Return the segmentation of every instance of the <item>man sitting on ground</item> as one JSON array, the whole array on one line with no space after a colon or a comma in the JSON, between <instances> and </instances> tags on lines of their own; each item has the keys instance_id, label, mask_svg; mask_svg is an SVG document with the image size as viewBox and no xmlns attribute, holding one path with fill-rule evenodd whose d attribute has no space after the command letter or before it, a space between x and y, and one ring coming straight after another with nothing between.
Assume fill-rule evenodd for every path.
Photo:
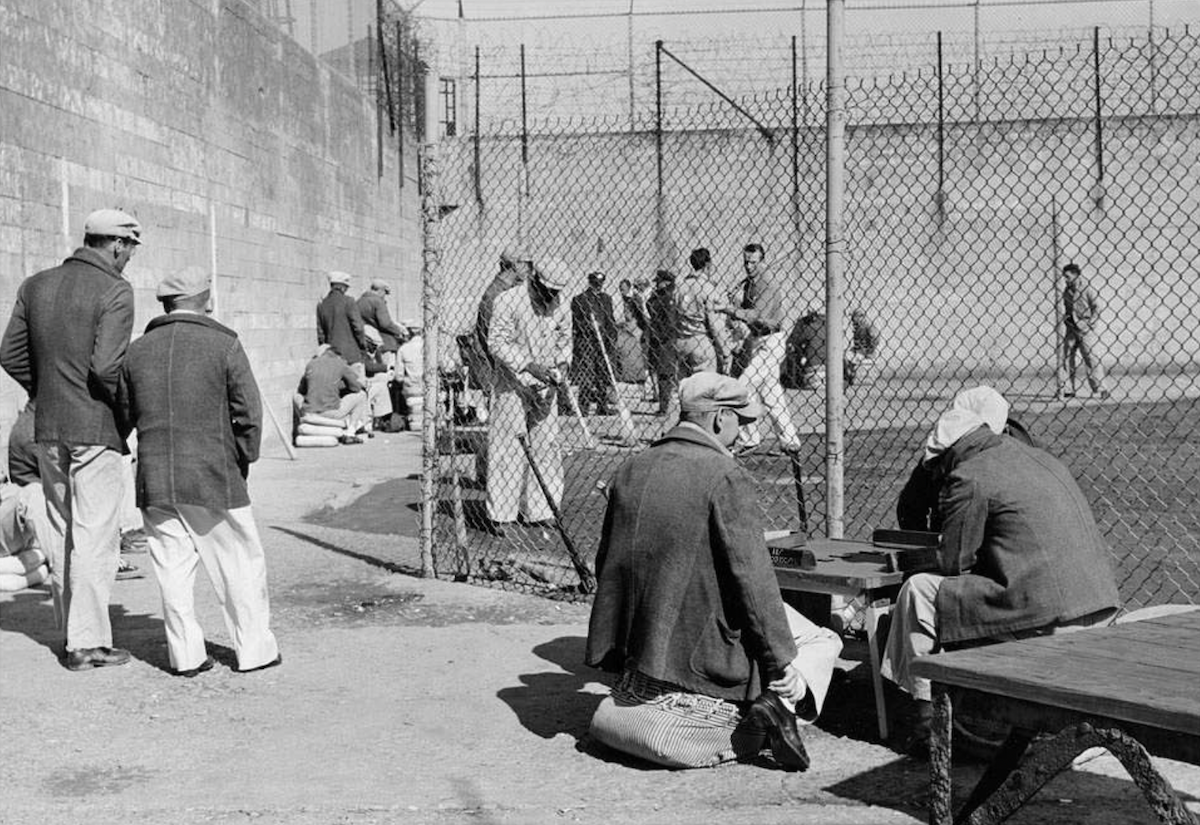
<instances>
[{"instance_id":1,"label":"man sitting on ground","mask_svg":"<svg viewBox=\"0 0 1200 825\"><path fill-rule=\"evenodd\" d=\"M755 480L735 461L731 450L744 424L760 416L761 408L740 380L703 371L680 382L681 421L660 440L619 467L612 482L597 560L598 588L590 619L586 663L621 675L610 695L601 702L591 722L591 736L613 748L668 767L707 767L731 760L754 758L768 741L776 762L791 770L806 770L809 760L796 724L814 722L822 707L842 642L830 631L817 627L783 603L764 539Z\"/></svg>"},{"instance_id":2,"label":"man sitting on ground","mask_svg":"<svg viewBox=\"0 0 1200 825\"><path fill-rule=\"evenodd\" d=\"M356 370L352 368L328 344L322 344L306 367L297 392L303 397L300 407L301 417L311 414L344 424L346 432L342 437L343 443L361 443L358 433L364 431L369 412L366 391Z\"/></svg>"},{"instance_id":3,"label":"man sitting on ground","mask_svg":"<svg viewBox=\"0 0 1200 825\"><path fill-rule=\"evenodd\" d=\"M50 530L38 468L37 449L34 439L35 401L31 399L19 414L9 435L8 452L8 474L0 480L0 592L11 592L35 586L46 581L50 574L47 559L38 536Z\"/></svg>"},{"instance_id":4,"label":"man sitting on ground","mask_svg":"<svg viewBox=\"0 0 1200 825\"><path fill-rule=\"evenodd\" d=\"M1119 598L1108 554L1086 498L1067 468L1050 454L994 430L1005 418L991 412L991 424L977 412L956 406L941 416L926 443L923 467L936 481L938 491L936 519L942 534L938 549L940 574L915 574L903 584L895 606L881 673L916 700L917 722L906 748L917 754L927 753L931 712L931 684L910 672L913 659L940 650L1055 633L1108 623L1117 610Z\"/></svg>"}]
</instances>

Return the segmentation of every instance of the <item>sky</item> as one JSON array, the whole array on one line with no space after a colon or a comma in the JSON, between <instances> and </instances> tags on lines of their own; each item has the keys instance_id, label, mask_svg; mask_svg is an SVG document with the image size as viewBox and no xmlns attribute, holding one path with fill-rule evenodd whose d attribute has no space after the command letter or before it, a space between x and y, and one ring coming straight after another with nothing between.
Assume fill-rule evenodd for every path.
<instances>
[{"instance_id":1,"label":"sky","mask_svg":"<svg viewBox=\"0 0 1200 825\"><path fill-rule=\"evenodd\" d=\"M462 9L471 29L488 28L508 39L533 39L550 30L555 37L587 40L589 28L613 26L617 22L594 18L587 20L513 20L519 17L558 17L570 15L627 15L632 5L636 31L669 40L702 39L717 36L752 37L755 33L789 24L797 28L802 7L807 24L820 33L824 26L824 0L785 1L777 0L461 0ZM846 34L873 35L973 30L977 4L981 33L1087 28L1093 26L1123 29L1156 25L1200 24L1200 0L980 0L878 0L846 0ZM362 37L374 19L375 0L290 0L296 40L311 47L314 19L317 24L318 52L344 45L351 31ZM456 21L460 0L384 0L387 5L414 10L422 19Z\"/></svg>"}]
</instances>

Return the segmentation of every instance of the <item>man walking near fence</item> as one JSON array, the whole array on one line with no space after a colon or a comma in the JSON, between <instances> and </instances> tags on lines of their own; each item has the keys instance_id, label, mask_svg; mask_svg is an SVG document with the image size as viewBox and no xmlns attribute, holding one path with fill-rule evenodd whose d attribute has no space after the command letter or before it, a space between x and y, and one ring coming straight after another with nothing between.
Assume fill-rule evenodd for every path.
<instances>
[{"instance_id":1,"label":"man walking near fence","mask_svg":"<svg viewBox=\"0 0 1200 825\"><path fill-rule=\"evenodd\" d=\"M786 334L783 330L784 316L783 293L778 274L764 263L765 252L761 244L751 243L743 249L743 263L746 277L739 285L740 295L736 295L736 305L722 310L748 327L748 333L737 361L742 365L740 375L758 396L775 428L782 451L789 452L800 449L799 439L780 380L780 370L786 350ZM743 450L752 450L761 443L762 437L757 421L747 425Z\"/></svg>"},{"instance_id":2,"label":"man walking near fence","mask_svg":"<svg viewBox=\"0 0 1200 825\"><path fill-rule=\"evenodd\" d=\"M270 629L265 556L250 506L246 481L251 463L258 459L261 436L262 404L250 364L235 332L207 316L211 279L203 269L192 267L163 279L156 292L167 314L154 318L130 348L123 370L120 406L122 421L138 431L137 502L143 513L152 566L161 591L170 665L176 675L194 676L213 667L194 608L194 582L197 564L202 563L213 584L237 658L237 669L245 673L281 663L276 639Z\"/></svg>"},{"instance_id":3,"label":"man walking near fence","mask_svg":"<svg viewBox=\"0 0 1200 825\"><path fill-rule=\"evenodd\" d=\"M609 367L615 375L616 365L613 361L617 351L617 331L612 300L604 291L605 276L604 272L594 271L588 275L588 289L571 299L571 309L573 340L573 354L572 369L580 388L579 405L585 414L590 406L594 402L596 415L611 415L616 391L610 376Z\"/></svg>"},{"instance_id":4,"label":"man walking near fence","mask_svg":"<svg viewBox=\"0 0 1200 825\"><path fill-rule=\"evenodd\" d=\"M1082 275L1080 266L1069 262L1063 269L1065 284L1063 296L1064 306L1064 325L1063 358L1069 376L1069 390L1063 393L1064 397L1074 397L1076 393L1076 353L1083 360L1089 385L1094 396L1104 399L1110 398L1110 393L1106 386L1099 340L1100 314L1102 307L1095 291Z\"/></svg>"},{"instance_id":5,"label":"man walking near fence","mask_svg":"<svg viewBox=\"0 0 1200 825\"><path fill-rule=\"evenodd\" d=\"M689 261L692 271L677 284L675 291L675 346L678 357L679 375L685 376L704 371L724 373L728 371L728 347L722 322L718 314L719 298L711 277L711 254L707 248L697 248L690 253Z\"/></svg>"},{"instance_id":6,"label":"man walking near fence","mask_svg":"<svg viewBox=\"0 0 1200 825\"><path fill-rule=\"evenodd\" d=\"M544 262L524 286L504 291L496 299L487 342L495 368L488 443L487 511L491 533L504 536L507 524L515 523L520 514L529 523L547 521L554 516L550 505L539 486L518 439L524 435L548 489L557 502L561 501L563 490L562 456L558 438L558 395L571 355L570 321L560 295L569 282L569 271L563 262L553 259Z\"/></svg>"},{"instance_id":7,"label":"man walking near fence","mask_svg":"<svg viewBox=\"0 0 1200 825\"><path fill-rule=\"evenodd\" d=\"M119 210L105 209L89 214L84 226L84 244L59 266L30 276L18 289L13 312L0 347L0 363L36 402L35 437L39 450L39 470L52 526L43 543L50 562L52 591L60 626L66 633L64 665L72 670L124 664L130 659L128 651L113 648L108 603L118 564L120 504L126 482L125 441L117 427L115 409L120 370L130 339L134 314L133 289L121 274L141 242L141 226L135 218Z\"/></svg>"}]
</instances>

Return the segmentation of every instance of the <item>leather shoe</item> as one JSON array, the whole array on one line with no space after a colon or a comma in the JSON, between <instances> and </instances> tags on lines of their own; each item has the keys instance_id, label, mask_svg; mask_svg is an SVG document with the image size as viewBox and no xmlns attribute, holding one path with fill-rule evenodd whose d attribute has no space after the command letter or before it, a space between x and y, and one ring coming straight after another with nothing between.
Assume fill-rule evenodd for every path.
<instances>
[{"instance_id":1,"label":"leather shoe","mask_svg":"<svg viewBox=\"0 0 1200 825\"><path fill-rule=\"evenodd\" d=\"M173 675L189 678L193 678L203 672L209 671L214 667L215 661L212 656L207 656L201 664L194 668L183 670L177 670L173 671Z\"/></svg>"},{"instance_id":2,"label":"leather shoe","mask_svg":"<svg viewBox=\"0 0 1200 825\"><path fill-rule=\"evenodd\" d=\"M809 767L810 761L797 727L795 714L789 710L777 694L767 691L760 695L752 704L747 714L747 720L752 724L766 731L769 744L776 762L789 770L804 771Z\"/></svg>"},{"instance_id":3,"label":"leather shoe","mask_svg":"<svg viewBox=\"0 0 1200 825\"><path fill-rule=\"evenodd\" d=\"M268 669L282 664L282 655L278 654L274 659L267 663L256 667L243 669L236 671L239 673L250 673Z\"/></svg>"},{"instance_id":4,"label":"leather shoe","mask_svg":"<svg viewBox=\"0 0 1200 825\"><path fill-rule=\"evenodd\" d=\"M74 671L80 671L98 667L123 665L129 662L131 657L128 651L122 649L105 647L98 647L94 648L84 648L67 651L64 664L67 669Z\"/></svg>"}]
</instances>

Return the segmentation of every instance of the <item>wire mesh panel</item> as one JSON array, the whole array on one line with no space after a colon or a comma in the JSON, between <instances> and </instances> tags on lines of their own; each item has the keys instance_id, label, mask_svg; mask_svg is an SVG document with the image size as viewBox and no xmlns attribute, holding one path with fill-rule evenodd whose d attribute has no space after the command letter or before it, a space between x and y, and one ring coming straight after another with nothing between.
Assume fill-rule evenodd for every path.
<instances>
[{"instance_id":1,"label":"wire mesh panel","mask_svg":"<svg viewBox=\"0 0 1200 825\"><path fill-rule=\"evenodd\" d=\"M934 39L927 68L851 83L848 89L846 338L845 534L860 537L895 524L895 502L933 422L962 388L989 383L1009 399L1013 416L1077 474L1110 545L1127 604L1200 600L1196 372L1200 242L1200 51L1194 34L1184 29L1137 41L1103 34L1057 48L966 65L948 61ZM452 343L442 358L447 400L438 420L441 461L436 546L440 574L576 595L601 538L605 485L620 463L664 433L679 418L674 386L711 346L711 363L750 382L770 411L758 430L762 441L738 457L758 482L765 529L825 531L824 90L781 77L778 92L725 100L714 84L712 104L652 108L629 118L553 121L527 111L524 119L448 141L445 153L443 338ZM703 79L703 68L676 59L666 43L659 69ZM496 297L488 336L477 325L485 292ZM501 268L505 258L532 260L529 275ZM494 461L518 434L531 445Z\"/></svg>"}]
</instances>

